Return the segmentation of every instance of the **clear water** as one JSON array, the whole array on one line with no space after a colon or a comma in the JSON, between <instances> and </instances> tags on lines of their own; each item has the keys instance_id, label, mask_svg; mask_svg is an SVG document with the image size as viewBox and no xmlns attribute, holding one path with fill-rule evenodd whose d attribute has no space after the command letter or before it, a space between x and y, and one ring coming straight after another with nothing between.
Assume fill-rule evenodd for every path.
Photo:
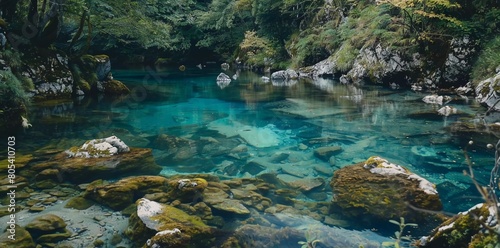
<instances>
[{"instance_id":1,"label":"clear water","mask_svg":"<svg viewBox=\"0 0 500 248\"><path fill-rule=\"evenodd\" d=\"M458 97L448 104L459 109L460 115L444 117L435 114L439 106L424 103L420 100L426 94L369 85L361 86L343 85L333 80L324 79L286 83L265 83L258 74L243 71L228 85L218 85L215 80L220 70L191 68L182 72L176 69L157 71L148 68L141 70L124 70L112 72L115 78L127 84L132 91L131 97L112 101L84 99L80 101L33 106L30 116L33 127L20 134L20 143L25 151L35 151L43 147L66 148L80 144L85 140L116 135L130 146L152 148L158 163L164 167L162 174L167 175L183 173L211 173L224 177L247 177L251 175L240 170L227 171L226 166L228 162L241 167L249 160L264 161L278 153L291 154L286 161L266 170L283 174L282 179L291 180L292 176L284 172L286 166L294 166L293 174L305 177L324 177L328 183L331 177L316 173L312 168L318 165L335 169L365 160L370 156L377 155L406 167L437 185L446 211L454 213L464 210L481 201L474 186L461 172L467 168L462 151L464 140L476 137L458 137L449 132L448 126L485 110L471 99L467 101ZM161 133L189 139L205 137L217 138L224 146L247 144L248 158L242 159L197 154L195 159L177 162L165 158L164 151L156 147L155 140ZM474 147L468 151L475 164L476 175L480 183L487 184L494 154L483 147ZM343 147L343 152L335 156L334 165L315 158L312 151L319 144L310 144L310 139L329 138L322 145L337 145ZM229 71L230 77L236 73Z\"/></svg>"}]
</instances>

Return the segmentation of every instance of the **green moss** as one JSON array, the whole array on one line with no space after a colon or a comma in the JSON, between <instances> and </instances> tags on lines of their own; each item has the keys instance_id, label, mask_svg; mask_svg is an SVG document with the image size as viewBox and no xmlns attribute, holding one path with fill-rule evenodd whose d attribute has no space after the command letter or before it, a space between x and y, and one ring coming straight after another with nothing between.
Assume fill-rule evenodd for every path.
<instances>
[{"instance_id":1,"label":"green moss","mask_svg":"<svg viewBox=\"0 0 500 248\"><path fill-rule=\"evenodd\" d=\"M94 205L94 202L85 198L81 196L77 196L70 199L65 206L65 208L71 208L79 210L84 210Z\"/></svg>"},{"instance_id":2,"label":"green moss","mask_svg":"<svg viewBox=\"0 0 500 248\"><path fill-rule=\"evenodd\" d=\"M167 214L161 214L152 219L157 221L160 223L169 223L175 222L184 223L188 223L193 226L198 227L208 227L201 219L200 217L194 215L190 215L183 211L172 206L168 205L164 205L163 212ZM166 227L160 227L159 229L161 230L168 229L170 226Z\"/></svg>"},{"instance_id":3,"label":"green moss","mask_svg":"<svg viewBox=\"0 0 500 248\"><path fill-rule=\"evenodd\" d=\"M114 96L123 95L130 93L130 91L127 86L126 86L121 82L117 80L110 80L105 83L104 88L105 88L104 91L106 95Z\"/></svg>"},{"instance_id":4,"label":"green moss","mask_svg":"<svg viewBox=\"0 0 500 248\"><path fill-rule=\"evenodd\" d=\"M493 248L497 247L500 243L498 234L491 232L489 233L480 233L473 236L470 243L469 244L468 248Z\"/></svg>"},{"instance_id":5,"label":"green moss","mask_svg":"<svg viewBox=\"0 0 500 248\"><path fill-rule=\"evenodd\" d=\"M338 69L343 72L346 72L351 69L356 58L359 53L359 50L355 48L349 43L344 43L340 49L335 53L334 57Z\"/></svg>"},{"instance_id":6,"label":"green moss","mask_svg":"<svg viewBox=\"0 0 500 248\"><path fill-rule=\"evenodd\" d=\"M20 169L24 167L33 159L33 155L31 154L25 155L18 153L16 153L15 162L16 169ZM10 159L6 158L2 160L0 160L0 165L8 165L8 160ZM0 172L4 172L7 171L8 167L6 166L0 166Z\"/></svg>"}]
</instances>

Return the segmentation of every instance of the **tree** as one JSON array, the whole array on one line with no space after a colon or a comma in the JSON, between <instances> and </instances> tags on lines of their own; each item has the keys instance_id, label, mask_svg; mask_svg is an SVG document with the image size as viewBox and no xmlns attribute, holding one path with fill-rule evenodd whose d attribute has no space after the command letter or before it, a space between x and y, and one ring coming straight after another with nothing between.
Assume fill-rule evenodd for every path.
<instances>
[{"instance_id":1,"label":"tree","mask_svg":"<svg viewBox=\"0 0 500 248\"><path fill-rule=\"evenodd\" d=\"M273 48L268 40L264 38L258 37L255 31L246 31L244 40L240 43L239 48L240 48L242 57L241 58L242 60L251 65L258 66L270 66L272 63L272 59L275 54L275 52Z\"/></svg>"}]
</instances>

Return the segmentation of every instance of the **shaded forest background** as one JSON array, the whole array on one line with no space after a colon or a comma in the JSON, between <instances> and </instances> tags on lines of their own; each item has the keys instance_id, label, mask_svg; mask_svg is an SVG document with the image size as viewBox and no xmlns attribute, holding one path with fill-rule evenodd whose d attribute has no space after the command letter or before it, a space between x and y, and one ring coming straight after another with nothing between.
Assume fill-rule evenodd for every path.
<instances>
[{"instance_id":1,"label":"shaded forest background","mask_svg":"<svg viewBox=\"0 0 500 248\"><path fill-rule=\"evenodd\" d=\"M101 1L85 0L5 0L0 3L2 14L0 25L7 34L8 41L20 51L28 51L22 46L53 47L64 51L71 56L79 56L83 54L108 54L113 60L128 63L201 63L200 58L210 61L237 61L254 67L295 68L314 64L328 57L341 47L345 49L342 60L347 68L362 47L371 46L380 43L395 49L419 51L430 54L432 50L441 51L440 45L454 37L467 36L480 42L479 46L485 50L498 47L500 43L499 33L500 19L499 0L454 1L439 0L325 0L187 0L183 1L169 0L105 0ZM488 66L480 65L476 70L488 70ZM475 72L476 78L486 72ZM489 61L493 64L498 65L498 61Z\"/></svg>"}]
</instances>

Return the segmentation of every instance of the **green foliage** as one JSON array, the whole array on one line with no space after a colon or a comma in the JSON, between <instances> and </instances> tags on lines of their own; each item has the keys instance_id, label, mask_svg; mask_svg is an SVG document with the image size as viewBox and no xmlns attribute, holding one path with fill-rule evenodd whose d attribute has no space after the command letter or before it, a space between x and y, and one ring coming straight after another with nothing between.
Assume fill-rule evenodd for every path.
<instances>
[{"instance_id":1,"label":"green foliage","mask_svg":"<svg viewBox=\"0 0 500 248\"><path fill-rule=\"evenodd\" d=\"M473 67L471 75L473 81L477 82L481 80L492 76L496 73L495 70L500 67L500 56L497 55L500 54L500 36L493 39L485 45L481 51L477 60Z\"/></svg>"},{"instance_id":2,"label":"green foliage","mask_svg":"<svg viewBox=\"0 0 500 248\"><path fill-rule=\"evenodd\" d=\"M5 49L7 50L2 50L0 53L0 58L5 61L6 65L10 67L12 72L8 72L14 77L13 80L19 80L19 82L21 86L24 91L32 90L34 89L34 85L31 79L21 75L17 72L22 68L23 64L21 56L21 53L15 50L11 49ZM9 79L12 76L8 76Z\"/></svg>"},{"instance_id":3,"label":"green foliage","mask_svg":"<svg viewBox=\"0 0 500 248\"><path fill-rule=\"evenodd\" d=\"M459 19L449 14L451 12L461 7L459 4L453 1L445 0L377 0L377 4L384 5L386 4L394 7L400 10L399 16L402 20L401 24L405 29L405 33L414 36L423 41L428 41L432 42L436 39L442 39L442 38L450 35L450 30L453 29L461 28L463 24Z\"/></svg>"},{"instance_id":4,"label":"green foliage","mask_svg":"<svg viewBox=\"0 0 500 248\"><path fill-rule=\"evenodd\" d=\"M359 52L359 50L352 46L350 43L347 42L343 44L343 45L337 52L334 56L334 58L337 64L337 67L340 71L345 72L349 70L352 66Z\"/></svg>"},{"instance_id":5,"label":"green foliage","mask_svg":"<svg viewBox=\"0 0 500 248\"><path fill-rule=\"evenodd\" d=\"M357 9L353 11L352 16L347 22L340 27L343 38L349 41L352 46L359 49L372 46L379 43L386 47L390 47L403 49L407 49L413 45L415 45L415 40L410 40L404 36L404 29L390 16L390 9L385 6L376 6L372 5L366 7L361 10Z\"/></svg>"},{"instance_id":6,"label":"green foliage","mask_svg":"<svg viewBox=\"0 0 500 248\"><path fill-rule=\"evenodd\" d=\"M11 71L7 71L1 70L0 73L0 107L2 111L15 110L24 110L30 101L29 97L26 92L21 82Z\"/></svg>"},{"instance_id":7,"label":"green foliage","mask_svg":"<svg viewBox=\"0 0 500 248\"><path fill-rule=\"evenodd\" d=\"M247 64L254 66L270 66L272 63L272 58L276 53L271 44L269 40L262 38L257 35L255 31L246 31L244 40L240 43L239 47L241 52L242 57L240 59Z\"/></svg>"},{"instance_id":8,"label":"green foliage","mask_svg":"<svg viewBox=\"0 0 500 248\"><path fill-rule=\"evenodd\" d=\"M91 16L95 38L102 42L104 49L113 48L119 46L136 46L147 49L148 48L180 50L187 48L183 43L183 38L171 34L173 29L171 25L165 22L147 16L146 5L131 0L121 1L110 1L95 1L91 7Z\"/></svg>"},{"instance_id":9,"label":"green foliage","mask_svg":"<svg viewBox=\"0 0 500 248\"><path fill-rule=\"evenodd\" d=\"M240 0L236 1L228 0L213 0L208 6L206 10L198 10L193 13L196 17L195 26L200 37L195 42L196 46L200 48L208 48L222 56L223 59L228 60L233 56L233 51L237 50L239 45L243 40L245 31L255 29L254 20L251 10L252 6L252 0Z\"/></svg>"},{"instance_id":10,"label":"green foliage","mask_svg":"<svg viewBox=\"0 0 500 248\"><path fill-rule=\"evenodd\" d=\"M286 45L292 58L292 66L296 68L313 64L325 59L340 45L340 40L336 38L339 36L336 29L330 28L328 24L314 29L309 29L301 33L299 37L291 39L291 42Z\"/></svg>"}]
</instances>

